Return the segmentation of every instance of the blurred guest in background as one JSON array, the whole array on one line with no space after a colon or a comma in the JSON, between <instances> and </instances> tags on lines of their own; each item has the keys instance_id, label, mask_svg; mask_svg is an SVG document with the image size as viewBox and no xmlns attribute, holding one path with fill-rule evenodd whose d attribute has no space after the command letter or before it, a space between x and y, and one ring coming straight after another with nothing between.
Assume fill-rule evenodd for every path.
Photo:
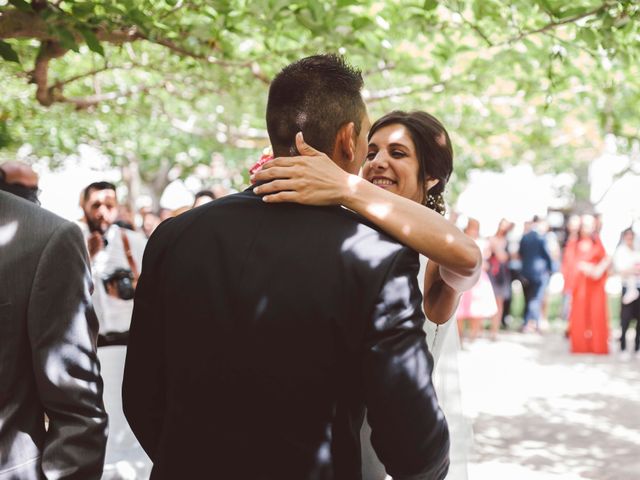
<instances>
[{"instance_id":1,"label":"blurred guest in background","mask_svg":"<svg viewBox=\"0 0 640 480\"><path fill-rule=\"evenodd\" d=\"M621 307L620 314L621 326L620 351L626 354L626 334L632 320L636 322L635 326L636 330L634 348L634 354L637 355L640 350L640 251L635 244L635 234L631 227L623 231L621 240L615 252L613 260L615 271L621 276L622 284Z\"/></svg>"},{"instance_id":2,"label":"blurred guest in background","mask_svg":"<svg viewBox=\"0 0 640 480\"><path fill-rule=\"evenodd\" d=\"M146 237L149 238L153 232L161 222L160 217L155 213L151 211L147 211L142 214L142 230Z\"/></svg>"},{"instance_id":3,"label":"blurred guest in background","mask_svg":"<svg viewBox=\"0 0 640 480\"><path fill-rule=\"evenodd\" d=\"M118 209L118 213L116 221L114 223L120 227L130 230L136 230L135 223L135 217L133 212L130 206L126 204L119 204Z\"/></svg>"},{"instance_id":4,"label":"blurred guest in background","mask_svg":"<svg viewBox=\"0 0 640 480\"><path fill-rule=\"evenodd\" d=\"M541 307L541 312L540 319L543 325L548 325L549 297L548 287L551 277L551 275L558 270L561 258L561 249L557 234L550 227L549 223L545 220L541 220L539 223L539 231L543 236L550 256L552 261L552 267L549 274L549 279L545 287Z\"/></svg>"},{"instance_id":5,"label":"blurred guest in background","mask_svg":"<svg viewBox=\"0 0 640 480\"><path fill-rule=\"evenodd\" d=\"M521 238L519 253L522 263L522 274L525 302L524 320L522 330L527 331L530 327L529 321L534 321L536 330L539 330L539 324L542 314L541 310L545 292L553 266L553 265L539 217L535 216L531 223L530 230Z\"/></svg>"},{"instance_id":6,"label":"blurred guest in background","mask_svg":"<svg viewBox=\"0 0 640 480\"><path fill-rule=\"evenodd\" d=\"M462 294L457 313L457 318L461 340L464 336L464 327L467 320L470 324L470 336L471 340L476 339L480 331L482 325L482 321L486 319L492 319L491 328L491 338L495 340L499 324L499 318L497 314L498 309L496 304L495 295L489 277L487 273L488 265L487 261L490 255L490 250L487 242L479 236L480 225L477 219L470 218L463 232L476 241L483 255L484 261L483 270L479 279L475 286Z\"/></svg>"},{"instance_id":7,"label":"blurred guest in background","mask_svg":"<svg viewBox=\"0 0 640 480\"><path fill-rule=\"evenodd\" d=\"M609 334L607 296L605 290L606 274L610 261L606 254L603 244L595 230L596 226L595 218L589 214L581 217L581 226L576 249L576 258L577 272L573 291L569 325L570 329L569 335L572 353L585 353L608 354L608 338Z\"/></svg>"},{"instance_id":8,"label":"blurred guest in background","mask_svg":"<svg viewBox=\"0 0 640 480\"><path fill-rule=\"evenodd\" d=\"M85 236L94 278L95 288L93 298L100 325L99 345L125 345L133 307L133 294L141 266L146 240L140 233L122 228L115 223L119 213L119 203L117 198L115 185L108 182L94 182L85 188L82 195L82 209L85 216L79 225Z\"/></svg>"},{"instance_id":9,"label":"blurred guest in background","mask_svg":"<svg viewBox=\"0 0 640 480\"><path fill-rule=\"evenodd\" d=\"M84 235L91 263L95 288L93 300L100 325L98 340L98 353L102 368L105 406L110 418L110 432L107 444L105 471L106 478L144 478L150 472L150 462L128 426L122 410L121 394L123 373L136 284L142 267L142 258L147 239L140 233L120 227L115 223L119 211L115 185L108 182L93 182L82 191L81 201L84 217L79 225Z\"/></svg>"},{"instance_id":10,"label":"blurred guest in background","mask_svg":"<svg viewBox=\"0 0 640 480\"><path fill-rule=\"evenodd\" d=\"M35 171L27 164L15 161L9 161L0 165L0 189L18 196L39 205L40 203L38 199L39 192L38 185L39 178Z\"/></svg>"},{"instance_id":11,"label":"blurred guest in background","mask_svg":"<svg viewBox=\"0 0 640 480\"><path fill-rule=\"evenodd\" d=\"M488 262L488 273L494 292L498 311L492 322L492 326L498 326L504 319L504 304L506 299L511 297L511 277L509 269L509 263L510 257L508 251L508 243L507 236L514 226L512 222L502 219L494 236L489 239L489 244L490 254Z\"/></svg>"},{"instance_id":12,"label":"blurred guest in background","mask_svg":"<svg viewBox=\"0 0 640 480\"><path fill-rule=\"evenodd\" d=\"M571 215L567 221L565 242L562 255L561 272L564 280L563 291L562 318L567 325L567 335L568 333L568 322L570 311L572 293L575 285L575 279L577 272L576 258L577 254L577 245L579 236L580 224L580 217L577 215Z\"/></svg>"},{"instance_id":13,"label":"blurred guest in background","mask_svg":"<svg viewBox=\"0 0 640 480\"><path fill-rule=\"evenodd\" d=\"M210 190L201 190L195 194L194 202L192 208L195 208L204 204L212 201L216 199L215 194Z\"/></svg>"},{"instance_id":14,"label":"blurred guest in background","mask_svg":"<svg viewBox=\"0 0 640 480\"><path fill-rule=\"evenodd\" d=\"M173 214L173 210L169 208L163 207L161 207L159 211L159 215L160 219L161 222L169 218L172 218Z\"/></svg>"}]
</instances>

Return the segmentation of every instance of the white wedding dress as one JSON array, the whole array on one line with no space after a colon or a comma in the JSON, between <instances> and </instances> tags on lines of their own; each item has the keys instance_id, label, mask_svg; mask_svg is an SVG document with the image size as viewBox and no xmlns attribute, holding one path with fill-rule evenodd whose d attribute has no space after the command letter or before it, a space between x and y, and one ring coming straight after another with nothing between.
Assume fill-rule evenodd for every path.
<instances>
[{"instance_id":1,"label":"white wedding dress","mask_svg":"<svg viewBox=\"0 0 640 480\"><path fill-rule=\"evenodd\" d=\"M426 342L434 360L433 384L441 407L445 414L449 426L451 446L450 451L450 468L446 480L468 480L467 468L469 452L472 446L473 435L470 421L464 416L462 406L458 356L460 349L460 343L457 323L455 316L443 325L437 326L428 320L425 323ZM362 454L363 462L363 480L378 480L391 479L386 474L382 465L376 457L370 442L370 435L371 431L365 420L361 433ZM422 291L427 262L427 258L421 255L418 282Z\"/></svg>"}]
</instances>

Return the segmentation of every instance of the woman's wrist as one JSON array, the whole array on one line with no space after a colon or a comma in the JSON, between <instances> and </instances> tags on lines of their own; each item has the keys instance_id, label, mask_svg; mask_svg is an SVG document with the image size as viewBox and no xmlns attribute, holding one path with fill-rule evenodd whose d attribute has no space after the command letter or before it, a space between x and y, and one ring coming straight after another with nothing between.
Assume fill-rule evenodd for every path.
<instances>
[{"instance_id":1,"label":"woman's wrist","mask_svg":"<svg viewBox=\"0 0 640 480\"><path fill-rule=\"evenodd\" d=\"M359 187L363 179L357 175L351 174L346 174L343 182L341 182L341 186L340 195L338 200L340 204L348 208L353 209L358 198L362 198L358 194Z\"/></svg>"},{"instance_id":2,"label":"woman's wrist","mask_svg":"<svg viewBox=\"0 0 640 480\"><path fill-rule=\"evenodd\" d=\"M470 290L478 281L480 277L482 269L478 268L470 275L461 275L439 264L438 270L441 278L445 284L454 290L461 293Z\"/></svg>"}]
</instances>

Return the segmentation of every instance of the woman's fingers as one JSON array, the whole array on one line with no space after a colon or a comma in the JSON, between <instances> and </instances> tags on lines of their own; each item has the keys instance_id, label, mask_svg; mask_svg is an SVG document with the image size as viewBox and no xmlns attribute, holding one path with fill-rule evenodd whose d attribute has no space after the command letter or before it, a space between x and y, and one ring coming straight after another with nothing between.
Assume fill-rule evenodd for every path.
<instances>
[{"instance_id":1,"label":"woman's fingers","mask_svg":"<svg viewBox=\"0 0 640 480\"><path fill-rule=\"evenodd\" d=\"M277 179L266 183L262 184L254 189L254 192L259 195L264 195L276 192L284 191L289 190L295 190L297 186L297 182L292 179Z\"/></svg>"},{"instance_id":2,"label":"woman's fingers","mask_svg":"<svg viewBox=\"0 0 640 480\"><path fill-rule=\"evenodd\" d=\"M263 201L270 203L293 202L297 201L299 196L298 192L290 191L285 191L277 193L268 195L262 197Z\"/></svg>"},{"instance_id":3,"label":"woman's fingers","mask_svg":"<svg viewBox=\"0 0 640 480\"><path fill-rule=\"evenodd\" d=\"M293 166L297 163L296 161L298 157L277 157L266 162L259 171L267 170L276 167L288 167Z\"/></svg>"},{"instance_id":4,"label":"woman's fingers","mask_svg":"<svg viewBox=\"0 0 640 480\"><path fill-rule=\"evenodd\" d=\"M261 181L267 181L277 179L285 179L294 177L297 172L294 168L290 167L274 167L267 170L261 170L257 172L251 177L252 181L256 182Z\"/></svg>"}]
</instances>

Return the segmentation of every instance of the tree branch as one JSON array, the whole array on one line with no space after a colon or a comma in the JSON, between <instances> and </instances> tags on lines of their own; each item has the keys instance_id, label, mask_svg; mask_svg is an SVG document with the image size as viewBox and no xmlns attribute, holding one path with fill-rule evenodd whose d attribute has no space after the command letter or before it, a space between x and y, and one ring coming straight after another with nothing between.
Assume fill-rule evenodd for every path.
<instances>
[{"instance_id":1,"label":"tree branch","mask_svg":"<svg viewBox=\"0 0 640 480\"><path fill-rule=\"evenodd\" d=\"M547 36L552 39L570 48L577 48L589 54L593 59L599 60L600 58L597 53L582 45L580 45L575 42L570 42L559 37L549 32L544 32L543 35Z\"/></svg>"},{"instance_id":2,"label":"tree branch","mask_svg":"<svg viewBox=\"0 0 640 480\"><path fill-rule=\"evenodd\" d=\"M501 46L514 43L521 40L526 37L540 33L547 32L560 26L576 22L584 18L598 14L602 12L610 6L609 2L605 2L597 8L581 14L558 21L553 21L539 28L521 32L521 33L513 37L495 44L493 46Z\"/></svg>"},{"instance_id":3,"label":"tree branch","mask_svg":"<svg viewBox=\"0 0 640 480\"><path fill-rule=\"evenodd\" d=\"M268 85L270 84L270 80L262 71L259 65L254 61L233 62L229 61L221 60L211 55L201 54L197 54L182 47L167 39L161 39L153 40L146 37L144 38L152 43L154 43L163 46L180 55L204 61L210 64L217 65L224 67L232 67L249 68L252 74L255 78ZM218 49L218 47L214 45L213 49Z\"/></svg>"},{"instance_id":4,"label":"tree branch","mask_svg":"<svg viewBox=\"0 0 640 480\"><path fill-rule=\"evenodd\" d=\"M8 9L0 13L0 39L35 39L43 41L57 41L57 38L47 27L46 21L36 12L27 12L16 9ZM95 29L94 32L98 40L104 41L115 44L130 42L143 38L139 31L134 27L122 27L112 30L106 30L102 28ZM75 35L77 42L83 42L84 40L77 31Z\"/></svg>"},{"instance_id":5,"label":"tree branch","mask_svg":"<svg viewBox=\"0 0 640 480\"><path fill-rule=\"evenodd\" d=\"M35 65L34 69L31 73L31 82L36 84L36 98L41 105L45 106L49 106L58 100L59 94L59 90L48 86L48 76L49 62L53 59L65 55L68 50L62 47L58 42L47 40L42 43L35 61Z\"/></svg>"},{"instance_id":6,"label":"tree branch","mask_svg":"<svg viewBox=\"0 0 640 480\"><path fill-rule=\"evenodd\" d=\"M599 205L606 197L615 185L626 175L630 173L634 175L638 175L639 173L636 165L632 162L622 170L614 175L611 183L602 194L599 199L593 202L594 206Z\"/></svg>"},{"instance_id":7,"label":"tree branch","mask_svg":"<svg viewBox=\"0 0 640 480\"><path fill-rule=\"evenodd\" d=\"M489 47L493 47L493 43L490 39L482 30L479 26L472 22L467 19L464 15L462 9L459 2L457 2L457 6L456 10L458 14L465 24L466 24L471 28L486 42Z\"/></svg>"},{"instance_id":8,"label":"tree branch","mask_svg":"<svg viewBox=\"0 0 640 480\"><path fill-rule=\"evenodd\" d=\"M84 78L94 76L100 73L108 70L112 70L124 68L126 67L122 67L105 65L104 67L96 69L80 74L71 77L64 80L60 80L54 83L55 84L51 87L60 89L68 84Z\"/></svg>"},{"instance_id":9,"label":"tree branch","mask_svg":"<svg viewBox=\"0 0 640 480\"><path fill-rule=\"evenodd\" d=\"M185 120L176 117L169 113L162 102L159 102L160 111L168 118L171 125L178 130L185 133L199 137L206 137L217 138L220 133L224 133L228 139L224 143L230 144L238 148L258 148L267 146L269 142L268 134L266 130L251 128L241 128L217 123L225 126L221 129L204 129L196 125L197 118L195 115L191 115Z\"/></svg>"},{"instance_id":10,"label":"tree branch","mask_svg":"<svg viewBox=\"0 0 640 480\"><path fill-rule=\"evenodd\" d=\"M381 66L377 66L369 69L363 72L363 77L368 77L372 75L385 72L394 70L397 66L395 63L388 63L385 61Z\"/></svg>"},{"instance_id":11,"label":"tree branch","mask_svg":"<svg viewBox=\"0 0 640 480\"><path fill-rule=\"evenodd\" d=\"M116 99L129 97L135 94L147 92L158 85L154 86L148 85L142 85L138 86L134 86L127 90L118 92L112 92L79 98L69 98L62 96L56 101L60 102L73 104L77 110L83 110L103 102L116 100Z\"/></svg>"},{"instance_id":12,"label":"tree branch","mask_svg":"<svg viewBox=\"0 0 640 480\"><path fill-rule=\"evenodd\" d=\"M370 92L364 92L363 97L368 103L373 103L387 98L411 95L418 92L429 90L440 87L444 88L448 81L441 81L426 85L422 85L417 87L407 86L399 87L395 87L387 89Z\"/></svg>"},{"instance_id":13,"label":"tree branch","mask_svg":"<svg viewBox=\"0 0 640 480\"><path fill-rule=\"evenodd\" d=\"M112 30L102 28L93 29L98 40L114 44L121 44L143 39L164 47L180 55L204 61L210 64L219 65L223 67L231 67L248 68L254 77L264 83L269 84L271 80L263 74L258 64L254 60L238 62L221 60L209 54L198 54L183 47L168 39L162 38L152 38L143 34L134 26L125 26ZM47 28L46 22L35 12L24 12L17 9L9 9L0 13L0 39L37 39L43 41L55 41L58 39ZM76 41L81 44L84 40L79 33L75 32ZM214 44L213 49L219 49Z\"/></svg>"},{"instance_id":14,"label":"tree branch","mask_svg":"<svg viewBox=\"0 0 640 480\"><path fill-rule=\"evenodd\" d=\"M160 21L161 20L171 15L185 6L185 2L182 0L178 0L176 4L173 8L169 10L159 17Z\"/></svg>"}]
</instances>

